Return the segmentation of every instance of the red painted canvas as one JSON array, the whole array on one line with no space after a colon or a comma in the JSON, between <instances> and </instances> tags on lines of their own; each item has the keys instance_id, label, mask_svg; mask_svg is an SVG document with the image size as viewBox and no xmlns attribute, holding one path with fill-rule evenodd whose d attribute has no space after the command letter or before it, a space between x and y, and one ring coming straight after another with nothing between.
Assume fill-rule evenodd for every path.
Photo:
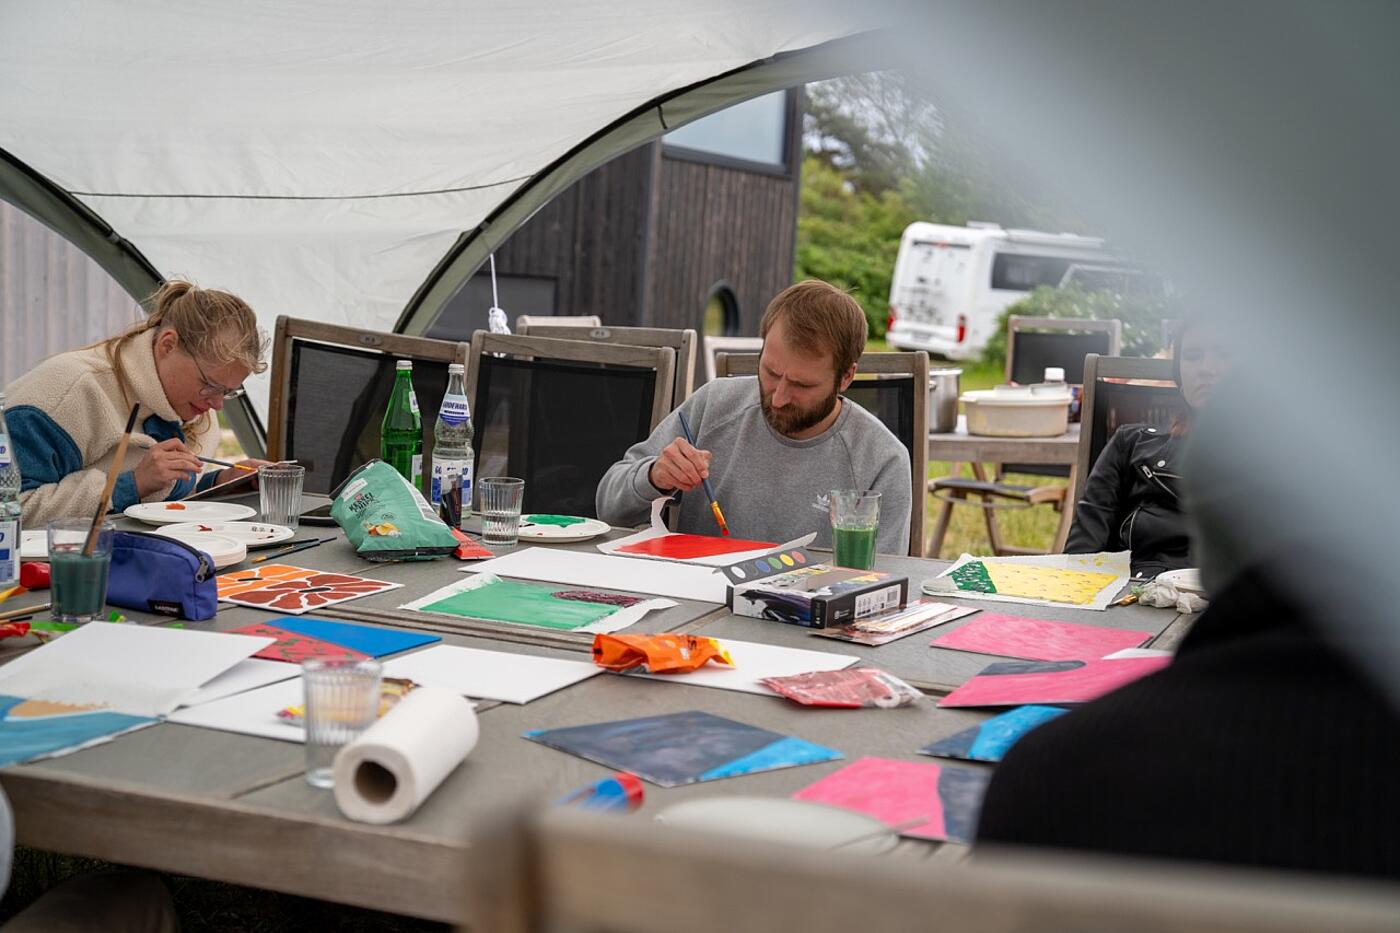
<instances>
[{"instance_id":1,"label":"red painted canvas","mask_svg":"<svg viewBox=\"0 0 1400 933\"><path fill-rule=\"evenodd\" d=\"M777 548L775 543L745 540L725 537L675 533L664 535L621 547L615 551L620 554L641 555L678 560L693 559Z\"/></svg>"},{"instance_id":2,"label":"red painted canvas","mask_svg":"<svg viewBox=\"0 0 1400 933\"><path fill-rule=\"evenodd\" d=\"M367 654L347 647L263 623L255 623L233 630L233 633L276 638L276 642L253 655L257 658L298 663L310 658L342 658L358 660L368 658Z\"/></svg>"},{"instance_id":3,"label":"red painted canvas","mask_svg":"<svg viewBox=\"0 0 1400 933\"><path fill-rule=\"evenodd\" d=\"M938 702L938 707L995 707L1031 704L1062 704L1088 702L1167 666L1172 659L1168 657L1138 657L1118 659L1049 661L1011 661L992 664Z\"/></svg>"},{"instance_id":4,"label":"red painted canvas","mask_svg":"<svg viewBox=\"0 0 1400 933\"><path fill-rule=\"evenodd\" d=\"M989 776L987 772L970 768L911 762L877 757L864 757L794 794L792 799L827 804L866 814L892 827L901 827L902 834L929 839L971 843Z\"/></svg>"},{"instance_id":5,"label":"red painted canvas","mask_svg":"<svg viewBox=\"0 0 1400 933\"><path fill-rule=\"evenodd\" d=\"M402 585L345 574L313 572L307 577L273 580L258 588L241 591L235 596L227 597L227 601L256 608L262 608L295 615L365 596L397 588Z\"/></svg>"},{"instance_id":6,"label":"red painted canvas","mask_svg":"<svg viewBox=\"0 0 1400 933\"><path fill-rule=\"evenodd\" d=\"M1124 630L1099 626L1035 619L985 612L960 627L931 641L932 646L1021 659L1049 661L1098 659L1127 648L1138 648L1153 636L1150 632Z\"/></svg>"}]
</instances>

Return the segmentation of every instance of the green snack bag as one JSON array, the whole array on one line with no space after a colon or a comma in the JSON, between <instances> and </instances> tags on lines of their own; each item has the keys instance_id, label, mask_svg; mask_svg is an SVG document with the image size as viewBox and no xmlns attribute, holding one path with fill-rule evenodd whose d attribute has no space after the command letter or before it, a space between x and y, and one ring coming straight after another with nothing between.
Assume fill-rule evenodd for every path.
<instances>
[{"instance_id":1,"label":"green snack bag","mask_svg":"<svg viewBox=\"0 0 1400 933\"><path fill-rule=\"evenodd\" d=\"M458 546L457 539L416 487L385 461L375 459L351 474L334 493L331 514L363 558L373 561L434 559L454 552Z\"/></svg>"}]
</instances>

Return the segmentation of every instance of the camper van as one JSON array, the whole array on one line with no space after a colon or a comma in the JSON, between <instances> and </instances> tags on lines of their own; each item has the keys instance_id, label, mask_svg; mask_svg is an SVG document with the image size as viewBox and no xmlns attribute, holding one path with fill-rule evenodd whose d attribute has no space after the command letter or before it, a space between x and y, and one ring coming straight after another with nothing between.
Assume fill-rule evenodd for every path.
<instances>
[{"instance_id":1,"label":"camper van","mask_svg":"<svg viewBox=\"0 0 1400 933\"><path fill-rule=\"evenodd\" d=\"M1129 291L1144 287L1144 274L1109 251L1101 238L1003 228L997 224L971 223L966 227L914 222L904 231L895 265L889 301L888 344L901 349L922 350L954 360L978 358L994 331L1002 311L1038 286L1062 287L1072 282L1088 289L1111 287Z\"/></svg>"}]
</instances>

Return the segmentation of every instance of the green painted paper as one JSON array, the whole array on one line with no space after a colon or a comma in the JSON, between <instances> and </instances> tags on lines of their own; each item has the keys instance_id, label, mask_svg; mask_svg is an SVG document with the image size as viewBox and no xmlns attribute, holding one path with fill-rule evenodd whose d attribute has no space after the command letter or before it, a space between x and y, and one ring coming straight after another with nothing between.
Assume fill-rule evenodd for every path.
<instances>
[{"instance_id":1,"label":"green painted paper","mask_svg":"<svg viewBox=\"0 0 1400 933\"><path fill-rule=\"evenodd\" d=\"M565 527L584 523L586 519L574 516L547 514L531 514L523 517L524 521L535 524Z\"/></svg>"},{"instance_id":2,"label":"green painted paper","mask_svg":"<svg viewBox=\"0 0 1400 933\"><path fill-rule=\"evenodd\" d=\"M424 611L438 612L477 619L538 626L564 630L574 630L609 616L617 611L617 606L558 599L551 595L556 588L508 580L499 581L458 593L423 607Z\"/></svg>"},{"instance_id":3,"label":"green painted paper","mask_svg":"<svg viewBox=\"0 0 1400 933\"><path fill-rule=\"evenodd\" d=\"M984 563L980 561L971 561L953 570L950 575L957 585L958 590L995 594L997 590Z\"/></svg>"}]
</instances>

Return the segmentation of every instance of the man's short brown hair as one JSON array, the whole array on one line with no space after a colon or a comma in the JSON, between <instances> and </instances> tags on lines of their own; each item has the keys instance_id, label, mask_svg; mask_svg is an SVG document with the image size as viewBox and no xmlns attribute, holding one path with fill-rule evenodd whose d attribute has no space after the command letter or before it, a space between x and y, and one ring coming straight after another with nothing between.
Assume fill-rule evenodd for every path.
<instances>
[{"instance_id":1,"label":"man's short brown hair","mask_svg":"<svg viewBox=\"0 0 1400 933\"><path fill-rule=\"evenodd\" d=\"M796 350L815 355L831 353L836 376L840 376L859 360L866 344L868 325L863 309L851 296L825 281L810 279L792 285L777 295L767 307L760 323L760 336L766 338L773 325L780 320L785 322L787 340Z\"/></svg>"}]
</instances>

